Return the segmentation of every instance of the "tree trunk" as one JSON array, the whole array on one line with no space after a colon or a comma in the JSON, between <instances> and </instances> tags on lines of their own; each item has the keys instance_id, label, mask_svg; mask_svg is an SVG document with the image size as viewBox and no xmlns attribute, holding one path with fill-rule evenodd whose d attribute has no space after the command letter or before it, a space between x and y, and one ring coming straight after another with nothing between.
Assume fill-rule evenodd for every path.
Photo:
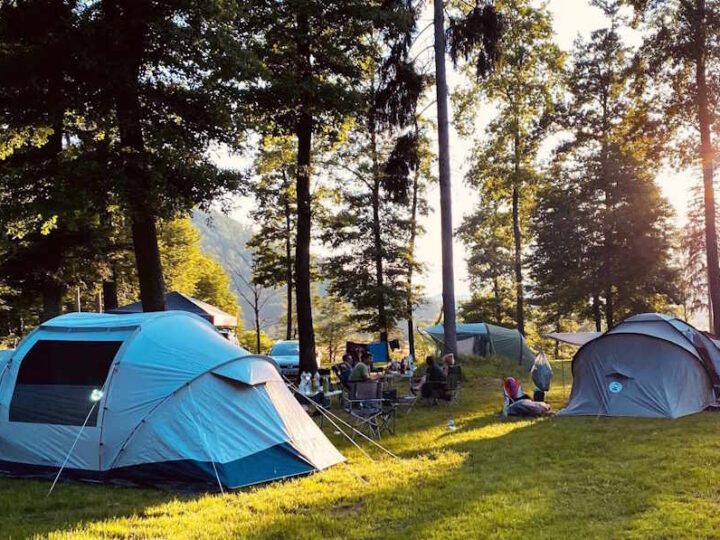
<instances>
[{"instance_id":1,"label":"tree trunk","mask_svg":"<svg viewBox=\"0 0 720 540\"><path fill-rule=\"evenodd\" d=\"M297 324L299 339L299 373L306 372L314 374L317 370L312 312L310 263L311 223L311 198L310 183L311 149L313 129L313 119L306 103L300 114L296 132L298 146L297 155L296 191L297 195L297 224L295 270L297 318ZM299 15L298 20L298 30L297 43L299 67L305 79L310 79L311 59L308 32L308 21L306 15Z\"/></svg>"},{"instance_id":2,"label":"tree trunk","mask_svg":"<svg viewBox=\"0 0 720 540\"><path fill-rule=\"evenodd\" d=\"M261 335L260 318L259 299L256 293L255 300L254 310L255 322L256 344L256 354L261 354Z\"/></svg>"},{"instance_id":3,"label":"tree trunk","mask_svg":"<svg viewBox=\"0 0 720 540\"><path fill-rule=\"evenodd\" d=\"M513 181L512 204L513 237L514 241L514 264L516 296L516 323L520 334L525 335L524 322L524 299L522 265L522 242L519 216L520 162L521 158L520 139L520 134L516 126L514 140L514 166Z\"/></svg>"},{"instance_id":4,"label":"tree trunk","mask_svg":"<svg viewBox=\"0 0 720 540\"><path fill-rule=\"evenodd\" d=\"M450 167L448 111L448 93L446 76L445 51L444 0L434 0L434 39L436 78L436 92L438 127L438 149L440 196L443 306L444 352L449 353L457 353L455 300L454 285L453 251L452 201Z\"/></svg>"},{"instance_id":5,"label":"tree trunk","mask_svg":"<svg viewBox=\"0 0 720 540\"><path fill-rule=\"evenodd\" d=\"M410 238L409 243L408 264L407 287L407 315L408 337L409 354L416 360L415 351L414 326L414 319L413 310L414 306L413 297L413 277L415 257L415 246L417 231L417 217L418 195L420 170L418 168L415 172L413 179L411 207Z\"/></svg>"},{"instance_id":6,"label":"tree trunk","mask_svg":"<svg viewBox=\"0 0 720 540\"><path fill-rule=\"evenodd\" d=\"M608 285L605 293L606 297L606 324L608 331L614 327L614 300L613 296L612 285Z\"/></svg>"},{"instance_id":7,"label":"tree trunk","mask_svg":"<svg viewBox=\"0 0 720 540\"><path fill-rule=\"evenodd\" d=\"M500 297L499 282L497 277L493 277L493 282L494 308L495 316L495 320L496 324L500 325L502 321L501 320L502 315Z\"/></svg>"},{"instance_id":8,"label":"tree trunk","mask_svg":"<svg viewBox=\"0 0 720 540\"><path fill-rule=\"evenodd\" d=\"M286 282L287 307L286 316L286 340L292 339L293 319L293 295L292 291L293 283L292 253L291 230L291 212L289 200L289 194L286 186L285 195L285 232Z\"/></svg>"},{"instance_id":9,"label":"tree trunk","mask_svg":"<svg viewBox=\"0 0 720 540\"><path fill-rule=\"evenodd\" d=\"M373 221L373 235L375 262L377 297L378 319L378 330L381 336L387 335L388 327L384 293L384 284L381 231L380 226L379 178L375 178L374 183L372 197Z\"/></svg>"},{"instance_id":10,"label":"tree trunk","mask_svg":"<svg viewBox=\"0 0 720 540\"><path fill-rule=\"evenodd\" d=\"M58 316L62 313L63 303L63 299L65 292L65 287L61 283L55 282L47 282L43 287L42 293L43 303L43 307L42 320L43 322Z\"/></svg>"},{"instance_id":11,"label":"tree trunk","mask_svg":"<svg viewBox=\"0 0 720 540\"><path fill-rule=\"evenodd\" d=\"M708 280L710 294L712 315L712 326L709 330L716 335L720 335L720 268L718 262L718 244L716 226L715 198L713 180L713 152L710 127L712 121L708 103L705 60L707 40L706 31L706 9L705 0L696 0L697 16L695 20L696 30L696 81L698 104L698 117L701 141L700 150L703 174L704 200L705 234Z\"/></svg>"},{"instance_id":12,"label":"tree trunk","mask_svg":"<svg viewBox=\"0 0 720 540\"><path fill-rule=\"evenodd\" d=\"M102 288L103 306L104 312L118 307L118 296L116 276L115 270L112 267L110 271L111 273L110 278L102 283Z\"/></svg>"},{"instance_id":13,"label":"tree trunk","mask_svg":"<svg viewBox=\"0 0 720 540\"><path fill-rule=\"evenodd\" d=\"M522 270L521 251L521 234L519 222L519 191L517 185L513 185L512 199L514 250L515 281L516 295L516 321L519 333L525 336L524 321L524 299Z\"/></svg>"},{"instance_id":14,"label":"tree trunk","mask_svg":"<svg viewBox=\"0 0 720 540\"><path fill-rule=\"evenodd\" d=\"M140 298L144 312L162 311L166 309L164 290L164 285L156 227L154 217L144 220L137 216L132 222L131 228L140 288Z\"/></svg>"},{"instance_id":15,"label":"tree trunk","mask_svg":"<svg viewBox=\"0 0 720 540\"><path fill-rule=\"evenodd\" d=\"M602 315L599 294L596 290L593 294L593 312L596 330L598 332L602 332Z\"/></svg>"},{"instance_id":16,"label":"tree trunk","mask_svg":"<svg viewBox=\"0 0 720 540\"><path fill-rule=\"evenodd\" d=\"M555 360L559 360L559 341L555 340L554 352L554 356ZM556 324L555 331L559 333L561 330L561 323L559 317L556 321Z\"/></svg>"},{"instance_id":17,"label":"tree trunk","mask_svg":"<svg viewBox=\"0 0 720 540\"><path fill-rule=\"evenodd\" d=\"M146 163L146 152L142 127L142 115L139 97L140 68L146 45L146 21L148 4L141 2L120 2L108 0L102 3L106 15L117 29L115 36L118 40L113 55L113 60L119 62L118 78L111 82L116 111L120 143L123 150L123 172L128 186L131 226L140 290L140 297L144 311L162 311L166 309L161 261L159 254L155 215L152 204L153 197Z\"/></svg>"}]
</instances>

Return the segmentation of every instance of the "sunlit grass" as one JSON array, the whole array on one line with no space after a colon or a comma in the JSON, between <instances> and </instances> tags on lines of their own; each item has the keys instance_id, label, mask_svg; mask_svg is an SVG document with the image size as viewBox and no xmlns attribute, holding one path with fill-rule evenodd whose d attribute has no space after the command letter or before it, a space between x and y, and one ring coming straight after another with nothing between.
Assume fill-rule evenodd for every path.
<instances>
[{"instance_id":1,"label":"sunlit grass","mask_svg":"<svg viewBox=\"0 0 720 540\"><path fill-rule=\"evenodd\" d=\"M494 360L486 363L472 362L464 366L466 377L456 406L418 407L408 416L398 415L398 434L382 441L402 459L396 461L365 445L375 460L365 459L358 450L328 429L330 436L347 457L349 462L319 474L224 495L179 495L152 490L110 488L60 483L50 498L45 498L49 483L0 479L0 528L3 537L49 536L59 538L137 537L192 538L247 537L276 538L503 538L714 537L720 529L720 416L709 412L673 421L600 418L552 418L534 421L503 419L497 415L501 407L500 375L519 374L515 366ZM555 386L548 397L554 408L562 406L569 392L569 365L565 365L567 388L560 387L560 368L555 365ZM447 419L454 418L457 430L448 431Z\"/></svg>"}]
</instances>

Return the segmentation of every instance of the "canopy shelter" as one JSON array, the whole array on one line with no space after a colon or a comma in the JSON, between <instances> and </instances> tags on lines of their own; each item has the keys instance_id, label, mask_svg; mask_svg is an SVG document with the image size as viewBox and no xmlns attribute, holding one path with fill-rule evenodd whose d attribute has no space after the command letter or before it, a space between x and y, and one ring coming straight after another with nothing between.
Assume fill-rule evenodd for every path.
<instances>
[{"instance_id":1,"label":"canopy shelter","mask_svg":"<svg viewBox=\"0 0 720 540\"><path fill-rule=\"evenodd\" d=\"M667 315L651 313L632 316L599 337L588 342L577 351L572 362L573 385L568 404L559 414L566 415L586 415L664 417L674 418L701 411L716 401L716 388L720 382L720 350L707 336L684 321Z\"/></svg>"},{"instance_id":2,"label":"canopy shelter","mask_svg":"<svg viewBox=\"0 0 720 540\"><path fill-rule=\"evenodd\" d=\"M237 327L237 317L229 314L212 305L179 292L170 292L165 295L167 310L175 311L184 311L196 314L206 320L218 328L233 328ZM122 314L143 313L142 302L138 301L128 305L106 311L112 314Z\"/></svg>"},{"instance_id":3,"label":"canopy shelter","mask_svg":"<svg viewBox=\"0 0 720 540\"><path fill-rule=\"evenodd\" d=\"M576 346L583 346L588 342L602 335L602 332L557 332L542 334L542 337L550 338L560 342Z\"/></svg>"},{"instance_id":4,"label":"canopy shelter","mask_svg":"<svg viewBox=\"0 0 720 540\"><path fill-rule=\"evenodd\" d=\"M188 312L168 311L123 316L88 313L66 314L44 323L25 338L9 358L0 356L0 397L0 473L25 477L54 477L66 460L63 477L104 482L202 489L236 488L320 470L344 460L287 388L271 359L255 356L225 340L209 322Z\"/></svg>"},{"instance_id":5,"label":"canopy shelter","mask_svg":"<svg viewBox=\"0 0 720 540\"><path fill-rule=\"evenodd\" d=\"M535 356L528 347L523 336L516 330L485 323L457 323L456 326L458 355L466 355L487 356L491 354L497 354L516 361L529 371L534 363ZM444 332L442 324L440 324L423 330L437 346L442 347L444 340Z\"/></svg>"}]
</instances>

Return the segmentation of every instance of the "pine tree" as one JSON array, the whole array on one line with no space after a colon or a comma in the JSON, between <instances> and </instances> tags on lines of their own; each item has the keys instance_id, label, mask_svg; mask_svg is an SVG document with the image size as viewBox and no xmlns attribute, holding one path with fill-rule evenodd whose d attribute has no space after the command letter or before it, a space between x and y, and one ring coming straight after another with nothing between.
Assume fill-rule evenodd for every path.
<instances>
[{"instance_id":1,"label":"pine tree","mask_svg":"<svg viewBox=\"0 0 720 540\"><path fill-rule=\"evenodd\" d=\"M286 328L285 339L293 339L293 292L294 282L296 219L297 209L294 180L295 176L296 154L292 139L285 137L267 137L261 142L259 154L255 161L254 168L260 179L251 187L257 204L251 212L251 218L259 228L247 244L253 254L255 275L252 280L265 287L285 286L286 291Z\"/></svg>"},{"instance_id":2,"label":"pine tree","mask_svg":"<svg viewBox=\"0 0 720 540\"><path fill-rule=\"evenodd\" d=\"M525 333L523 258L523 230L527 214L523 215L523 207L531 202L531 194L524 191L531 189L536 180L535 161L540 143L546 134L558 100L561 83L563 56L553 40L552 20L546 6L536 8L528 0L514 0L503 3L502 9L505 31L499 45L501 55L493 72L485 79L481 79L471 90L476 100L483 96L497 105L497 115L486 130L487 141L474 154L475 163L465 181L484 192L489 191L487 183L505 192L512 205L513 254L514 258L514 282L516 301L516 321L519 332ZM465 103L472 102L465 97Z\"/></svg>"},{"instance_id":3,"label":"pine tree","mask_svg":"<svg viewBox=\"0 0 720 540\"><path fill-rule=\"evenodd\" d=\"M245 88L248 101L267 128L281 134L296 137L297 157L295 185L297 200L297 223L295 265L297 320L300 349L300 371L316 372L314 330L313 332L310 263L310 248L312 224L311 189L313 136L322 133L328 136L338 132L347 117L362 108L363 94L359 84L363 77L367 59L371 57L375 42L371 37L375 32L392 39L399 34L407 34L414 26L414 10L405 0L385 2L304 0L299 2L275 2L258 0L247 3L245 16L238 20L238 34L243 41L247 41L262 67L260 76Z\"/></svg>"},{"instance_id":4,"label":"pine tree","mask_svg":"<svg viewBox=\"0 0 720 540\"><path fill-rule=\"evenodd\" d=\"M664 110L667 124L679 126L674 143L665 148L684 164L699 163L703 170L704 226L707 275L713 317L713 333L720 334L720 269L718 259L718 239L716 221L717 214L715 198L712 133L717 131L719 117L712 112L719 98L717 85L713 81L720 63L720 19L717 15L720 8L720 2L712 0L625 0L636 9L638 23L642 23L647 34L640 53L665 98Z\"/></svg>"}]
</instances>

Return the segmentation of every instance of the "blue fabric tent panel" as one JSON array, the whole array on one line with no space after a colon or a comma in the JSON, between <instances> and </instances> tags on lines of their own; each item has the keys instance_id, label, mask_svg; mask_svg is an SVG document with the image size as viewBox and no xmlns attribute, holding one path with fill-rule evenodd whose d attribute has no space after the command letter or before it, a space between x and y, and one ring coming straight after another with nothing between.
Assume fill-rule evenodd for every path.
<instances>
[{"instance_id":1,"label":"blue fabric tent panel","mask_svg":"<svg viewBox=\"0 0 720 540\"><path fill-rule=\"evenodd\" d=\"M388 362L388 346L387 342L375 342L367 345L368 351L372 354L374 362Z\"/></svg>"}]
</instances>

